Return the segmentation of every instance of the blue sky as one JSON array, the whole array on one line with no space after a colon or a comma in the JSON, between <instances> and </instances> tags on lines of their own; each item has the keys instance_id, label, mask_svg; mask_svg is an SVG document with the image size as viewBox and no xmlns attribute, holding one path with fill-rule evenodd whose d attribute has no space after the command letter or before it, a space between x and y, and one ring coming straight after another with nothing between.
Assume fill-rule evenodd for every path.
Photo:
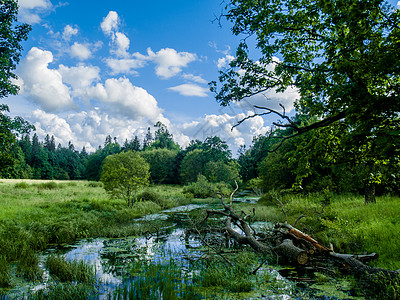
<instances>
[{"instance_id":1,"label":"blue sky","mask_svg":"<svg viewBox=\"0 0 400 300\"><path fill-rule=\"evenodd\" d=\"M58 144L67 145L71 140L78 150L85 146L89 151L93 151L104 142L106 135L116 136L120 143L137 135L142 138L147 128L159 121L165 123L180 145L186 146L192 138L202 140L211 135L217 135L228 142L234 153L240 144L250 144L253 136L267 132L269 123L260 117L252 119L231 131L231 127L239 120L251 113L251 107L247 102L227 108L220 107L208 90L207 82L217 79L219 70L225 67L232 58L239 39L231 34L230 24L222 21L222 27L212 20L221 13L223 6L217 0L187 1L162 1L92 0L60 2L53 0L20 0L20 21L30 23L33 29L24 45L23 56L17 70L21 90L19 95L3 99L10 107L12 115L20 115L35 125L37 134L43 139L46 134L54 135ZM293 89L281 94L271 92L267 95L269 106L276 107L282 103L289 112L297 94ZM267 98L262 97L253 101L258 104Z\"/></svg>"}]
</instances>

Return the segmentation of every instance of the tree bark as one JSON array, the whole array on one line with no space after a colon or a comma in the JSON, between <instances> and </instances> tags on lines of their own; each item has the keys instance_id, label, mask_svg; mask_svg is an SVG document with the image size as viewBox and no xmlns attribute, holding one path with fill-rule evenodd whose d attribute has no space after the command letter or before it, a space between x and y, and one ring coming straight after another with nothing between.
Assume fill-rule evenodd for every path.
<instances>
[{"instance_id":1,"label":"tree bark","mask_svg":"<svg viewBox=\"0 0 400 300\"><path fill-rule=\"evenodd\" d=\"M281 255L289 259L290 261L300 265L305 265L308 261L309 260L308 253L304 250L297 247L293 244L292 240L288 239L285 239L281 244L273 248L272 250L279 255Z\"/></svg>"},{"instance_id":2,"label":"tree bark","mask_svg":"<svg viewBox=\"0 0 400 300\"><path fill-rule=\"evenodd\" d=\"M367 185L365 191L365 204L376 203L375 190L375 183L371 183Z\"/></svg>"}]
</instances>

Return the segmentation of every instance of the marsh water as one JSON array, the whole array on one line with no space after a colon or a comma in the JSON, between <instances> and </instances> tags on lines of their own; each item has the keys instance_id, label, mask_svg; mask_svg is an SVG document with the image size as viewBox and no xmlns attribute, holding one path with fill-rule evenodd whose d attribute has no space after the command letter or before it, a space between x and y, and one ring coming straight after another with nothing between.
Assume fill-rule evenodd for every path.
<instances>
[{"instance_id":1,"label":"marsh water","mask_svg":"<svg viewBox=\"0 0 400 300\"><path fill-rule=\"evenodd\" d=\"M193 204L174 208L133 220L138 226L151 224L152 231L147 232L144 236L113 239L107 238L85 239L76 244L56 249L49 249L41 254L41 261L50 254L63 254L67 260L82 260L94 267L98 281L96 299L113 299L116 290L128 285L134 280L130 273L130 266L135 260L144 259L153 263L168 264L172 259L179 262L183 272L196 272L191 269L190 261L199 260L206 250L200 241L194 236L188 237L185 233L186 229L192 224L191 216L195 212L210 208L210 204ZM316 299L357 299L349 296L348 287L345 280L337 279L320 280L320 282L314 282L299 285L280 274L288 274L294 271L266 264L258 271L257 276L261 276L274 283L272 288L268 284L261 285L251 293L244 295L237 295L238 299L307 299L311 296ZM28 284L10 294L11 298L18 297L18 294L45 288L50 281L48 273L41 262L44 272L44 281L39 285ZM235 200L248 202L257 201L252 198ZM226 298L221 294L215 294L215 298ZM258 226L267 226L259 222ZM225 299L232 299L232 295ZM214 295L211 291L208 295Z\"/></svg>"}]
</instances>

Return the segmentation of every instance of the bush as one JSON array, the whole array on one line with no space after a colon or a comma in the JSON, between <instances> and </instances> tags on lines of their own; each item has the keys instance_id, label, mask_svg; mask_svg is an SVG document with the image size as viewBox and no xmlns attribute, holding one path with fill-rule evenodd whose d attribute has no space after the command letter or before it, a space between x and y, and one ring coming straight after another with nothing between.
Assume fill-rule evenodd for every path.
<instances>
[{"instance_id":1,"label":"bush","mask_svg":"<svg viewBox=\"0 0 400 300\"><path fill-rule=\"evenodd\" d=\"M184 187L184 193L188 194L192 194L195 198L200 198L217 197L216 192L221 193L226 196L230 194L231 190L231 188L228 184L220 182L220 183L209 183L205 176L201 175L199 175L197 181L188 185Z\"/></svg>"},{"instance_id":2,"label":"bush","mask_svg":"<svg viewBox=\"0 0 400 300\"><path fill-rule=\"evenodd\" d=\"M154 202L158 204L161 202L161 196L156 192L149 190L144 190L136 195L136 199L138 200L145 201L150 201Z\"/></svg>"},{"instance_id":3,"label":"bush","mask_svg":"<svg viewBox=\"0 0 400 300\"><path fill-rule=\"evenodd\" d=\"M91 181L86 185L89 187L95 187L93 188L98 187L103 187L103 183L101 182Z\"/></svg>"},{"instance_id":4,"label":"bush","mask_svg":"<svg viewBox=\"0 0 400 300\"><path fill-rule=\"evenodd\" d=\"M30 187L30 185L28 183L24 182L18 182L20 183L16 183L14 186L15 188L22 189L26 189Z\"/></svg>"},{"instance_id":5,"label":"bush","mask_svg":"<svg viewBox=\"0 0 400 300\"><path fill-rule=\"evenodd\" d=\"M60 187L56 182L52 181L48 182L46 182L39 184L35 184L35 186L39 189L46 189L50 190L59 188Z\"/></svg>"},{"instance_id":6,"label":"bush","mask_svg":"<svg viewBox=\"0 0 400 300\"><path fill-rule=\"evenodd\" d=\"M273 195L272 194L267 192L260 197L258 201L258 204L263 205L273 205L277 203Z\"/></svg>"}]
</instances>

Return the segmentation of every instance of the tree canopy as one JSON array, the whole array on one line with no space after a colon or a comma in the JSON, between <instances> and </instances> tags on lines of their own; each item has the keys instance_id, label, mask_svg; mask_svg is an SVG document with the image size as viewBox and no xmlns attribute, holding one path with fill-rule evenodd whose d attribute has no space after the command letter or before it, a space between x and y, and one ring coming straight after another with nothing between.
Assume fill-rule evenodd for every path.
<instances>
[{"instance_id":1,"label":"tree canopy","mask_svg":"<svg viewBox=\"0 0 400 300\"><path fill-rule=\"evenodd\" d=\"M109 192L114 197L120 197L127 201L128 206L131 206L134 202L137 189L148 184L150 174L149 169L149 165L144 158L140 156L137 152L129 151L111 155L106 157L102 167L102 171L100 180L103 182L105 190Z\"/></svg>"},{"instance_id":2,"label":"tree canopy","mask_svg":"<svg viewBox=\"0 0 400 300\"><path fill-rule=\"evenodd\" d=\"M226 18L234 24L232 30L235 35L246 35L237 49L236 57L230 64L229 68L221 71L219 78L221 85L214 81L210 83L211 90L215 92L217 101L224 105L270 91L283 92L292 87L299 93L294 103L298 115L294 118L268 107L258 106L256 115L277 114L282 120L273 124L285 130L278 131L282 140L319 128L339 125L342 131L337 136L340 140L340 155L347 153L352 154L354 162L371 165L371 173L375 170L376 162L399 157L400 108L400 11L381 0L319 0L315 1L289 0L231 0L226 7ZM255 38L256 55L250 47ZM368 182L373 185L374 178Z\"/></svg>"},{"instance_id":3,"label":"tree canopy","mask_svg":"<svg viewBox=\"0 0 400 300\"><path fill-rule=\"evenodd\" d=\"M233 23L232 31L236 35L256 36L256 47L262 55L255 59L251 58L247 38L239 44L235 60L231 62L230 68L221 72L219 79L223 84L220 88L215 81L211 83L211 88L216 94L216 99L223 105L262 93L272 89L280 93L293 86L300 94L295 104L298 112L317 117L313 123L302 126L283 115L285 123L279 125L283 127L292 127L299 133L315 128L329 125L339 120L345 120L351 127L351 133L360 137L387 135L388 130L399 130L399 125L394 125L393 119L398 120L400 108L399 94L400 88L400 11L390 6L383 0L320 0L316 1L280 0L232 0L227 6L226 18Z\"/></svg>"},{"instance_id":4,"label":"tree canopy","mask_svg":"<svg viewBox=\"0 0 400 300\"><path fill-rule=\"evenodd\" d=\"M3 0L0 4L0 98L6 97L8 95L14 95L18 93L19 87L11 81L17 78L14 72L20 58L22 49L21 42L27 39L27 36L31 28L28 24L17 24L18 5L16 0Z\"/></svg>"}]
</instances>

